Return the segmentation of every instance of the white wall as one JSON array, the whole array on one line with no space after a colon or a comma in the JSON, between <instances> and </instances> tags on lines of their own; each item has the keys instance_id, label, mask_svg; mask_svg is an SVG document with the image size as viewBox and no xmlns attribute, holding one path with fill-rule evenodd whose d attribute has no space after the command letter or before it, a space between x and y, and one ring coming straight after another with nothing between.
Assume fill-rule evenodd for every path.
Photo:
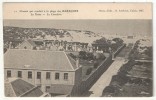
<instances>
[{"instance_id":1,"label":"white wall","mask_svg":"<svg viewBox=\"0 0 156 100\"><path fill-rule=\"evenodd\" d=\"M70 85L74 85L75 83L75 78L79 78L77 77L75 77L75 73L74 71L72 72L73 71L68 72L64 71L46 71L36 70L38 71L33 70L25 69L27 70L17 69L4 69L5 73L4 71L5 76L4 74L4 79L7 79L7 70L11 70L11 77L17 77L18 71L22 71L22 79L34 85L42 84L40 85L42 85L41 88L44 92L45 91L45 87L48 86L52 85L53 84L59 84ZM50 79L46 79L46 72L51 72L51 74ZM32 71L32 79L28 79L28 71ZM55 73L60 73L59 80L55 80ZM39 79L37 79L37 72L41 72L41 80ZM64 73L68 73L68 80L64 80Z\"/></svg>"}]
</instances>

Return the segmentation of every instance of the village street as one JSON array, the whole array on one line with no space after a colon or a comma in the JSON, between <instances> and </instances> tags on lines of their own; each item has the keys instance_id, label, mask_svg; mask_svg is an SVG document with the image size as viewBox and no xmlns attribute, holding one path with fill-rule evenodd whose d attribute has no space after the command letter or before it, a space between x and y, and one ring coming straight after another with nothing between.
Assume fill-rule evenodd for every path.
<instances>
[{"instance_id":1,"label":"village street","mask_svg":"<svg viewBox=\"0 0 156 100\"><path fill-rule=\"evenodd\" d=\"M109 85L111 81L113 75L116 75L121 66L127 61L127 57L132 48L133 44L128 44L128 46L123 49L118 55L115 59L114 61L106 71L107 72L104 72L94 85L90 88L89 93L90 91L90 95L88 96L93 97L97 97L101 96L103 91L105 87Z\"/></svg>"},{"instance_id":2,"label":"village street","mask_svg":"<svg viewBox=\"0 0 156 100\"><path fill-rule=\"evenodd\" d=\"M116 75L118 71L123 64L125 60L123 59L121 60L115 60L110 66L107 70L107 71L102 74L104 75L101 75L101 76L97 81L90 89L89 91L93 94L90 95L90 97L97 97L101 96L104 88L110 84L111 80L113 75Z\"/></svg>"}]
</instances>

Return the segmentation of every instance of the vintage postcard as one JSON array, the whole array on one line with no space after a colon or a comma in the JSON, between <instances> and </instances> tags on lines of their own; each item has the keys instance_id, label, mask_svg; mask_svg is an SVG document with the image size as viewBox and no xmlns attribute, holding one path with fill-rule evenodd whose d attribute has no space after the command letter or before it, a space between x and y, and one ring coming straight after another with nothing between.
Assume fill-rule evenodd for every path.
<instances>
[{"instance_id":1,"label":"vintage postcard","mask_svg":"<svg viewBox=\"0 0 156 100\"><path fill-rule=\"evenodd\" d=\"M4 92L6 97L149 97L153 96L153 46L152 3L10 3L3 3L3 26L4 72Z\"/></svg>"}]
</instances>

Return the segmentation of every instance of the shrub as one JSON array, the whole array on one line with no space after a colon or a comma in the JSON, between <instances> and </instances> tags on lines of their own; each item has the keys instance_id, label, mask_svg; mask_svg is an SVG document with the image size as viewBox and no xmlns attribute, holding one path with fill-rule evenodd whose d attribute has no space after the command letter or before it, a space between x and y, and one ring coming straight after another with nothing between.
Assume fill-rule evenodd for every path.
<instances>
[{"instance_id":1,"label":"shrub","mask_svg":"<svg viewBox=\"0 0 156 100\"><path fill-rule=\"evenodd\" d=\"M86 59L86 52L84 51L80 51L79 53L79 57L82 59Z\"/></svg>"},{"instance_id":2,"label":"shrub","mask_svg":"<svg viewBox=\"0 0 156 100\"><path fill-rule=\"evenodd\" d=\"M147 78L148 79L145 79L143 80L145 85L152 86L153 83L152 80Z\"/></svg>"},{"instance_id":3,"label":"shrub","mask_svg":"<svg viewBox=\"0 0 156 100\"><path fill-rule=\"evenodd\" d=\"M137 78L132 80L133 82L134 83L139 85L142 84L142 79L141 78Z\"/></svg>"},{"instance_id":4,"label":"shrub","mask_svg":"<svg viewBox=\"0 0 156 100\"><path fill-rule=\"evenodd\" d=\"M119 74L118 75L114 75L112 78L112 79L111 83L115 82L119 83L117 84L121 86L123 85L129 81L130 80L127 76Z\"/></svg>"},{"instance_id":5,"label":"shrub","mask_svg":"<svg viewBox=\"0 0 156 100\"><path fill-rule=\"evenodd\" d=\"M100 63L96 62L94 64L94 68L97 68L99 64Z\"/></svg>"},{"instance_id":6,"label":"shrub","mask_svg":"<svg viewBox=\"0 0 156 100\"><path fill-rule=\"evenodd\" d=\"M88 68L86 72L86 75L88 75L92 72L92 68Z\"/></svg>"},{"instance_id":7,"label":"shrub","mask_svg":"<svg viewBox=\"0 0 156 100\"><path fill-rule=\"evenodd\" d=\"M100 53L94 53L95 58L98 60L104 60L106 57L105 58L104 54Z\"/></svg>"},{"instance_id":8,"label":"shrub","mask_svg":"<svg viewBox=\"0 0 156 100\"><path fill-rule=\"evenodd\" d=\"M86 55L86 59L89 60L93 60L94 58L93 53L88 53L87 51Z\"/></svg>"},{"instance_id":9,"label":"shrub","mask_svg":"<svg viewBox=\"0 0 156 100\"><path fill-rule=\"evenodd\" d=\"M115 88L112 86L108 86L103 90L103 94L106 93L114 93L115 92Z\"/></svg>"}]
</instances>

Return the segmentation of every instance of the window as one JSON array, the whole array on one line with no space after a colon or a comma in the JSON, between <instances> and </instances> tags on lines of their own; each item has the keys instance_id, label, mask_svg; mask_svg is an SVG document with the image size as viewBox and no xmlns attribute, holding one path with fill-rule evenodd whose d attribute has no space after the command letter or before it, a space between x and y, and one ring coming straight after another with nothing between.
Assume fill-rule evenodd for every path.
<instances>
[{"instance_id":1,"label":"window","mask_svg":"<svg viewBox=\"0 0 156 100\"><path fill-rule=\"evenodd\" d=\"M7 77L11 77L11 70L8 70L7 73Z\"/></svg>"},{"instance_id":2,"label":"window","mask_svg":"<svg viewBox=\"0 0 156 100\"><path fill-rule=\"evenodd\" d=\"M31 79L32 79L32 72L30 71L28 71L28 78Z\"/></svg>"},{"instance_id":3,"label":"window","mask_svg":"<svg viewBox=\"0 0 156 100\"><path fill-rule=\"evenodd\" d=\"M59 79L59 73L55 73L55 79Z\"/></svg>"},{"instance_id":4,"label":"window","mask_svg":"<svg viewBox=\"0 0 156 100\"><path fill-rule=\"evenodd\" d=\"M26 45L24 48L25 49L27 49Z\"/></svg>"},{"instance_id":5,"label":"window","mask_svg":"<svg viewBox=\"0 0 156 100\"><path fill-rule=\"evenodd\" d=\"M64 73L64 80L68 80L68 73Z\"/></svg>"},{"instance_id":6,"label":"window","mask_svg":"<svg viewBox=\"0 0 156 100\"><path fill-rule=\"evenodd\" d=\"M18 77L21 78L22 78L22 71L18 71Z\"/></svg>"},{"instance_id":7,"label":"window","mask_svg":"<svg viewBox=\"0 0 156 100\"><path fill-rule=\"evenodd\" d=\"M41 79L41 72L37 72L37 79Z\"/></svg>"},{"instance_id":8,"label":"window","mask_svg":"<svg viewBox=\"0 0 156 100\"><path fill-rule=\"evenodd\" d=\"M50 88L50 86L46 86L46 92L48 92Z\"/></svg>"},{"instance_id":9,"label":"window","mask_svg":"<svg viewBox=\"0 0 156 100\"><path fill-rule=\"evenodd\" d=\"M50 79L50 72L46 72L46 79Z\"/></svg>"}]
</instances>

